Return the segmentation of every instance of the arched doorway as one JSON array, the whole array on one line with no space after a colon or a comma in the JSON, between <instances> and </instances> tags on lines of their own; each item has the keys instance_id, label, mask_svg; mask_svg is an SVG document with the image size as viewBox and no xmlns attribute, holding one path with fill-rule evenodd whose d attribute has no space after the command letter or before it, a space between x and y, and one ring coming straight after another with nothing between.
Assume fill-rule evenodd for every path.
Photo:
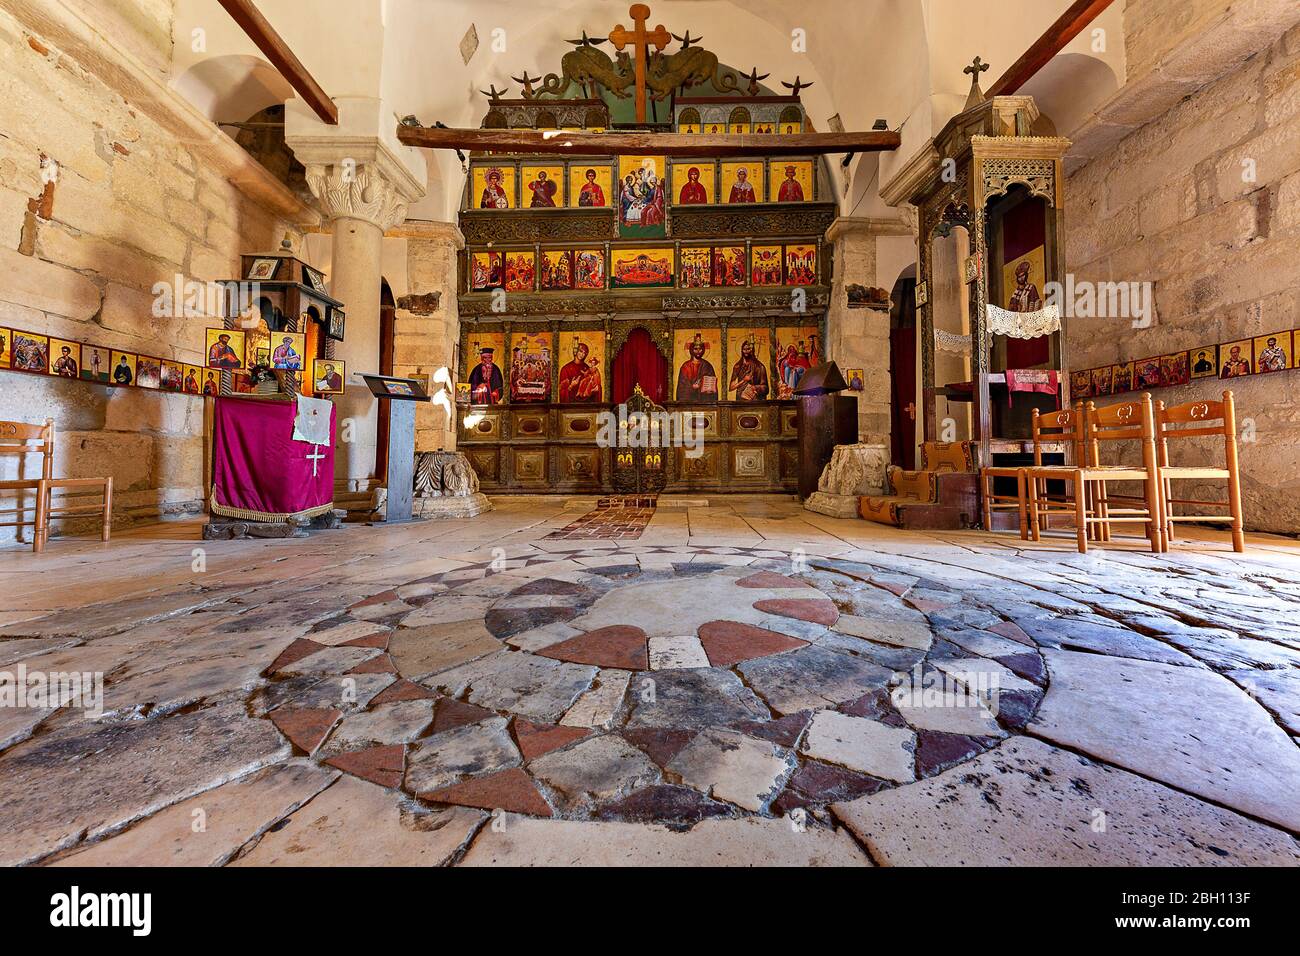
<instances>
[{"instance_id":1,"label":"arched doorway","mask_svg":"<svg viewBox=\"0 0 1300 956\"><path fill-rule=\"evenodd\" d=\"M389 376L394 374L395 302L391 289L387 281L381 278L380 309L380 337L379 374ZM389 421L389 402L380 400L378 407L375 474L380 483L388 480L386 471L388 455Z\"/></svg>"},{"instance_id":2,"label":"arched doorway","mask_svg":"<svg viewBox=\"0 0 1300 956\"><path fill-rule=\"evenodd\" d=\"M917 331L915 297L916 280L914 265L908 267L899 277L891 291L890 336L891 411L891 462L909 470L915 468L916 437L918 417L917 394Z\"/></svg>"},{"instance_id":3,"label":"arched doorway","mask_svg":"<svg viewBox=\"0 0 1300 956\"><path fill-rule=\"evenodd\" d=\"M619 349L612 363L612 375L611 396L614 404L624 404L633 393L638 384L646 396L656 404L662 404L667 398L669 374L669 362L659 349L649 331L641 326L630 330L625 341Z\"/></svg>"}]
</instances>

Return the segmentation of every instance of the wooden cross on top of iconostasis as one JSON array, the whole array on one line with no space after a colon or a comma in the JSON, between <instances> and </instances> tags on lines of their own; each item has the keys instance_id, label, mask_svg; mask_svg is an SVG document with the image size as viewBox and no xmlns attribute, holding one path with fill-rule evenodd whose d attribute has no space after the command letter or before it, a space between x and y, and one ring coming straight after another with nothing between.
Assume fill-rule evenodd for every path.
<instances>
[{"instance_id":1,"label":"wooden cross on top of iconostasis","mask_svg":"<svg viewBox=\"0 0 1300 956\"><path fill-rule=\"evenodd\" d=\"M662 51L671 40L671 36L661 24L655 26L652 31L647 31L645 23L650 15L650 8L642 3L635 3L629 9L629 14L634 24L634 29L630 31L620 24L610 32L609 37L615 48L621 52L629 43L633 49L636 96L636 121L643 124L646 120L646 72L650 46Z\"/></svg>"}]
</instances>

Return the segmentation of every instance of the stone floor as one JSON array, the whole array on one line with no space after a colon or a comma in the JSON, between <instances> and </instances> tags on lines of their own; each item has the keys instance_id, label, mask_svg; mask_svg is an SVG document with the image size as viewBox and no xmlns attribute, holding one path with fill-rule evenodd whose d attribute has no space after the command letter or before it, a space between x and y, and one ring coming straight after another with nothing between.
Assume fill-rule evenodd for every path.
<instances>
[{"instance_id":1,"label":"stone floor","mask_svg":"<svg viewBox=\"0 0 1300 956\"><path fill-rule=\"evenodd\" d=\"M1066 537L1027 546L1011 535L909 532L806 513L787 497L723 497L681 508L665 497L637 539L555 539L591 506L561 499L495 499L496 510L475 518L344 529L298 541L199 542L195 523L151 526L102 543L56 539L45 555L0 551L0 668L9 673L91 672L105 676L102 718L73 709L0 708L0 862L59 865L568 864L904 865L909 864L1300 864L1300 542L1258 535L1236 556L1217 532L1193 530L1174 552L1153 557L1131 538L1081 557Z\"/></svg>"}]
</instances>

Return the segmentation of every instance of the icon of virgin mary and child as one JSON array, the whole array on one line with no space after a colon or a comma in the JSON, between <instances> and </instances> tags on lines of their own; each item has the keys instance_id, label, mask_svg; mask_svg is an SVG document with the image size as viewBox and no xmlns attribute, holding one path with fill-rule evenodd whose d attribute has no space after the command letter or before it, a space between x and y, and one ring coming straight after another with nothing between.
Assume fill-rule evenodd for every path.
<instances>
[{"instance_id":1,"label":"icon of virgin mary and child","mask_svg":"<svg viewBox=\"0 0 1300 956\"><path fill-rule=\"evenodd\" d=\"M654 161L646 158L639 170L627 173L621 185L620 196L620 214L624 225L641 226L657 226L665 223L665 202L664 187L656 172Z\"/></svg>"}]
</instances>

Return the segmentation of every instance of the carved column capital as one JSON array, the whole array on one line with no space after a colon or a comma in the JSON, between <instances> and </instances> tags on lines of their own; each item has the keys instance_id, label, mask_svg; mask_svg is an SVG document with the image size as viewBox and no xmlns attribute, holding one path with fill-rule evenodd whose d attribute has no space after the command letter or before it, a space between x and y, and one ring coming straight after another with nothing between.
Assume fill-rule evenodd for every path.
<instances>
[{"instance_id":1,"label":"carved column capital","mask_svg":"<svg viewBox=\"0 0 1300 956\"><path fill-rule=\"evenodd\" d=\"M355 219L371 223L386 231L405 220L407 207L425 194L425 184L417 179L401 158L385 143L376 137L329 133L287 136L285 141L305 168L308 187L326 219Z\"/></svg>"},{"instance_id":2,"label":"carved column capital","mask_svg":"<svg viewBox=\"0 0 1300 956\"><path fill-rule=\"evenodd\" d=\"M395 184L372 164L357 164L353 161L345 160L334 164L315 164L306 166L306 180L325 217L330 220L352 218L375 224L382 230L387 230L406 219L407 201Z\"/></svg>"}]
</instances>

